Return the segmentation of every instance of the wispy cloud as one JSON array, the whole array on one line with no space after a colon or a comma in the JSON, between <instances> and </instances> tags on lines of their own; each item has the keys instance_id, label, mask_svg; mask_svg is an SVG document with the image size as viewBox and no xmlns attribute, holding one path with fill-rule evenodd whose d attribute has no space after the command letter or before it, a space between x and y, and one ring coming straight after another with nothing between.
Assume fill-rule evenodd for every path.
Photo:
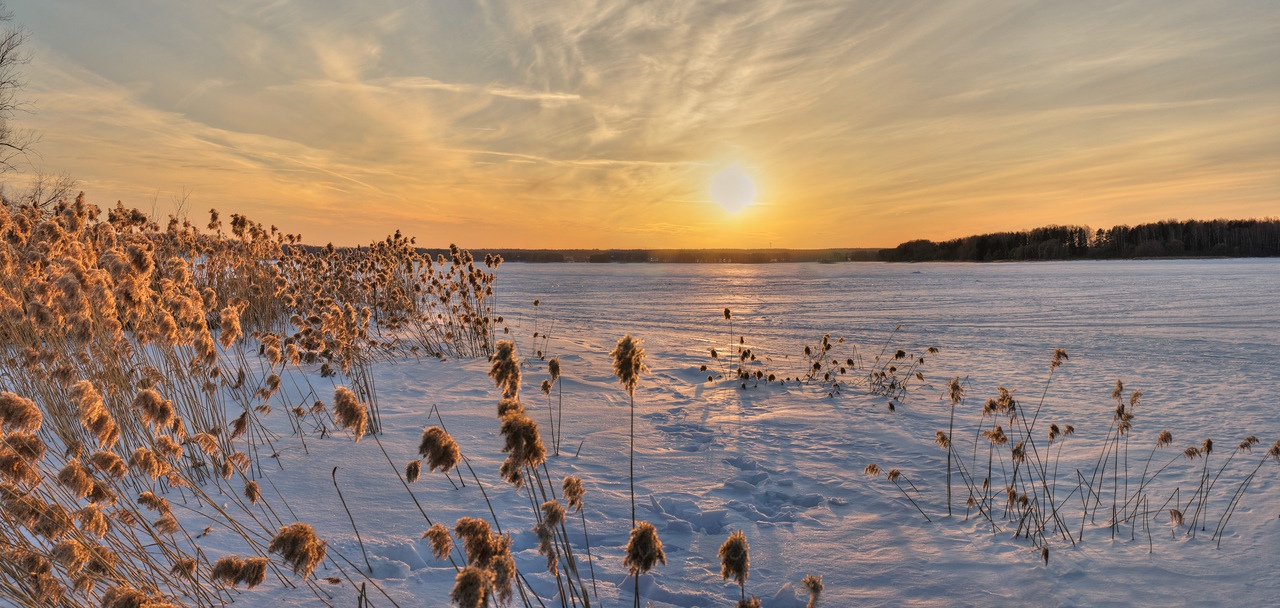
<instances>
[{"instance_id":1,"label":"wispy cloud","mask_svg":"<svg viewBox=\"0 0 1280 608\"><path fill-rule=\"evenodd\" d=\"M41 111L27 122L43 131L46 164L75 173L94 195L134 200L188 187L211 206L238 206L323 240L364 241L399 227L422 237L518 246L753 246L761 238L786 246L867 246L1056 222L1132 222L1171 216L1266 215L1280 198L1280 70L1280 7L1254 3L1214 5L1188 0L1132 0L1092 6L1043 0L852 2L793 0L639 4L622 0L539 3L493 0L430 5L384 0L364 4L244 0L206 5L162 4L135 10L58 0L17 0L8 4L34 34L29 93ZM707 185L716 170L733 162L748 167L758 180L762 204L730 219L708 200Z\"/></svg>"}]
</instances>

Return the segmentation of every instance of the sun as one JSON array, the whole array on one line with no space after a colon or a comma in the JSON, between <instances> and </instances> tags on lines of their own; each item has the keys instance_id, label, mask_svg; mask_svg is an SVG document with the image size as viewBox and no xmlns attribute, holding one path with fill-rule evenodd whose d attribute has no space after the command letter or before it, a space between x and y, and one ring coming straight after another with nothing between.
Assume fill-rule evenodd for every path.
<instances>
[{"instance_id":1,"label":"sun","mask_svg":"<svg viewBox=\"0 0 1280 608\"><path fill-rule=\"evenodd\" d=\"M710 189L711 198L726 210L732 213L739 211L754 202L757 192L755 184L747 173L739 166L735 164L720 171L712 178Z\"/></svg>"}]
</instances>

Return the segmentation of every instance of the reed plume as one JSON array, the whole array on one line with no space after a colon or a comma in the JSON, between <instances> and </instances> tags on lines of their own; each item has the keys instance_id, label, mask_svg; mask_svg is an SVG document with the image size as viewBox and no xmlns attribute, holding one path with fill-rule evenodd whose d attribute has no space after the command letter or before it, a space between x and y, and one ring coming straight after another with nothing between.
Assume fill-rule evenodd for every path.
<instances>
[{"instance_id":1,"label":"reed plume","mask_svg":"<svg viewBox=\"0 0 1280 608\"><path fill-rule=\"evenodd\" d=\"M138 412L144 423L156 429L166 428L172 424L175 414L172 402L165 400L156 390L148 388L140 391L134 399L133 406Z\"/></svg>"},{"instance_id":2,"label":"reed plume","mask_svg":"<svg viewBox=\"0 0 1280 608\"><path fill-rule=\"evenodd\" d=\"M636 524L635 511L634 468L635 418L635 408L634 393L641 373L649 371L643 362L645 352L640 341L628 334L619 340L614 349L610 354L613 359L613 368L616 376L628 394L630 403L629 458L629 483L631 502L631 517L633 530Z\"/></svg>"},{"instance_id":3,"label":"reed plume","mask_svg":"<svg viewBox=\"0 0 1280 608\"><path fill-rule=\"evenodd\" d=\"M419 455L425 457L429 470L434 471L438 470L447 473L459 463L461 459L460 449L456 441L445 431L441 427L433 426L424 430L418 450Z\"/></svg>"},{"instance_id":4,"label":"reed plume","mask_svg":"<svg viewBox=\"0 0 1280 608\"><path fill-rule=\"evenodd\" d=\"M501 340L497 343L495 353L489 357L492 365L488 374L494 381L496 387L502 390L503 397L512 398L518 395L520 388L521 374L519 366L519 361L515 354L515 343L509 340Z\"/></svg>"},{"instance_id":5,"label":"reed plume","mask_svg":"<svg viewBox=\"0 0 1280 608\"><path fill-rule=\"evenodd\" d=\"M119 440L120 432L114 420L107 409L100 394L88 380L81 380L72 386L71 395L77 402L80 420L85 429L98 440L100 449L109 450Z\"/></svg>"},{"instance_id":6,"label":"reed plume","mask_svg":"<svg viewBox=\"0 0 1280 608\"><path fill-rule=\"evenodd\" d=\"M718 553L722 566L721 576L726 580L732 578L740 585L741 599L745 600L745 581L748 577L749 565L749 547L746 537L740 529L732 533L719 549Z\"/></svg>"},{"instance_id":7,"label":"reed plume","mask_svg":"<svg viewBox=\"0 0 1280 608\"><path fill-rule=\"evenodd\" d=\"M33 401L4 390L0 395L0 430L7 432L21 431L34 432L40 428L43 420L43 414Z\"/></svg>"},{"instance_id":8,"label":"reed plume","mask_svg":"<svg viewBox=\"0 0 1280 608\"><path fill-rule=\"evenodd\" d=\"M0 434L0 441L6 442L16 455L29 464L35 465L43 456L46 450L45 444L38 436L20 431L11 433L6 437Z\"/></svg>"},{"instance_id":9,"label":"reed plume","mask_svg":"<svg viewBox=\"0 0 1280 608\"><path fill-rule=\"evenodd\" d=\"M559 526L563 523L565 516L565 507L557 500L550 500L545 502L541 505L544 521L548 526L553 528Z\"/></svg>"},{"instance_id":10,"label":"reed plume","mask_svg":"<svg viewBox=\"0 0 1280 608\"><path fill-rule=\"evenodd\" d=\"M244 561L238 557L234 556L224 556L215 561L211 569L210 578L215 581L234 586L244 566Z\"/></svg>"},{"instance_id":11,"label":"reed plume","mask_svg":"<svg viewBox=\"0 0 1280 608\"><path fill-rule=\"evenodd\" d=\"M405 468L405 476L407 483L414 483L419 479L421 471L421 461L416 459L408 462Z\"/></svg>"},{"instance_id":12,"label":"reed plume","mask_svg":"<svg viewBox=\"0 0 1280 608\"><path fill-rule=\"evenodd\" d=\"M368 411L365 404L361 403L353 392L345 387L336 387L334 398L334 412L335 422L352 432L355 441L357 444L366 431L368 423Z\"/></svg>"},{"instance_id":13,"label":"reed plume","mask_svg":"<svg viewBox=\"0 0 1280 608\"><path fill-rule=\"evenodd\" d=\"M84 498L92 492L93 481L88 472L78 459L71 458L59 473L57 478L59 483L71 491L76 498Z\"/></svg>"},{"instance_id":14,"label":"reed plume","mask_svg":"<svg viewBox=\"0 0 1280 608\"><path fill-rule=\"evenodd\" d=\"M109 531L109 524L107 519L101 508L94 504L90 504L77 511L75 517L79 521L81 530L90 535L101 538Z\"/></svg>"},{"instance_id":15,"label":"reed plume","mask_svg":"<svg viewBox=\"0 0 1280 608\"><path fill-rule=\"evenodd\" d=\"M568 503L569 508L579 512L583 507L582 498L585 492L581 478L574 476L568 476L564 478L562 486L563 496Z\"/></svg>"},{"instance_id":16,"label":"reed plume","mask_svg":"<svg viewBox=\"0 0 1280 608\"><path fill-rule=\"evenodd\" d=\"M450 598L458 608L481 608L488 603L489 592L492 576L489 572L475 566L466 566L457 573L455 584L450 593Z\"/></svg>"},{"instance_id":17,"label":"reed plume","mask_svg":"<svg viewBox=\"0 0 1280 608\"><path fill-rule=\"evenodd\" d=\"M629 569L633 575L640 573L648 573L658 562L666 566L666 558L662 543L657 534L656 528L649 522L640 521L632 531L628 542L624 550L624 558L623 565Z\"/></svg>"},{"instance_id":18,"label":"reed plume","mask_svg":"<svg viewBox=\"0 0 1280 608\"><path fill-rule=\"evenodd\" d=\"M316 567L326 557L326 542L319 539L310 525L301 522L297 522L280 528L269 544L268 551L279 554L286 563L291 566L295 574L305 577L310 576Z\"/></svg>"},{"instance_id":19,"label":"reed plume","mask_svg":"<svg viewBox=\"0 0 1280 608\"><path fill-rule=\"evenodd\" d=\"M250 501L251 504L256 505L261 498L261 491L259 485L254 480L246 482L243 494L246 499Z\"/></svg>"},{"instance_id":20,"label":"reed plume","mask_svg":"<svg viewBox=\"0 0 1280 608\"><path fill-rule=\"evenodd\" d=\"M444 559L452 552L454 544L447 528L442 523L435 523L423 534L423 538L429 539L432 554L438 559Z\"/></svg>"},{"instance_id":21,"label":"reed plume","mask_svg":"<svg viewBox=\"0 0 1280 608\"><path fill-rule=\"evenodd\" d=\"M810 592L810 597L805 608L817 608L819 597L824 588L821 575L816 576L809 574L802 579L802 585Z\"/></svg>"},{"instance_id":22,"label":"reed plume","mask_svg":"<svg viewBox=\"0 0 1280 608\"><path fill-rule=\"evenodd\" d=\"M105 450L96 452L89 457L88 462L93 468L105 474L114 479L119 480L127 473L127 469L123 459L113 452Z\"/></svg>"},{"instance_id":23,"label":"reed plume","mask_svg":"<svg viewBox=\"0 0 1280 608\"><path fill-rule=\"evenodd\" d=\"M522 467L536 467L546 460L546 451L538 430L537 424L522 412L515 412L502 417L501 432L505 440L502 452L509 454L500 471L505 479L517 487L522 487L523 483Z\"/></svg>"},{"instance_id":24,"label":"reed plume","mask_svg":"<svg viewBox=\"0 0 1280 608\"><path fill-rule=\"evenodd\" d=\"M614 350L609 353L613 360L613 371L626 391L633 396L641 374L649 370L643 361L646 355L641 340L632 338L629 334L619 340Z\"/></svg>"}]
</instances>

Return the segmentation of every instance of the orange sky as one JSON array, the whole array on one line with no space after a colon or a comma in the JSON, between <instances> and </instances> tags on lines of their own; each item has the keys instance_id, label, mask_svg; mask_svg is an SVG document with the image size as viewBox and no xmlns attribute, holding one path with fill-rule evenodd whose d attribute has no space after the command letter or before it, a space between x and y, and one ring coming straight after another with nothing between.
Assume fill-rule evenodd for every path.
<instances>
[{"instance_id":1,"label":"orange sky","mask_svg":"<svg viewBox=\"0 0 1280 608\"><path fill-rule=\"evenodd\" d=\"M72 174L93 202L105 207L117 200L163 216L182 198L201 225L210 206L303 234L306 242L364 243L400 229L425 244L473 247L869 247L1058 223L1101 227L1159 219L1280 216L1280 4L1272 2L846 1L623 2L610 0L542 3L506 0L436 2L236 1L205 3L9 0L6 4L30 34L23 96L33 107L12 122L43 134L30 168ZM756 182L756 203L730 214L710 197L712 176L736 163ZM19 190L26 176L8 174L6 187Z\"/></svg>"}]
</instances>

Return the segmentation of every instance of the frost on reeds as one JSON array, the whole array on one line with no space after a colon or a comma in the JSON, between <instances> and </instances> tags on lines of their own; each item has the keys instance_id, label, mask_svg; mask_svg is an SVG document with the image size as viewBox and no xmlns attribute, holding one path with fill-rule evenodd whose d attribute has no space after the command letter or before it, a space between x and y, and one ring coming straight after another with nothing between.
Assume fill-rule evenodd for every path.
<instances>
[{"instance_id":1,"label":"frost on reeds","mask_svg":"<svg viewBox=\"0 0 1280 608\"><path fill-rule=\"evenodd\" d=\"M335 422L352 433L357 444L365 433L368 425L369 416L365 404L361 403L356 396L349 388L339 386L335 389L334 402L334 414Z\"/></svg>"},{"instance_id":2,"label":"frost on reeds","mask_svg":"<svg viewBox=\"0 0 1280 608\"><path fill-rule=\"evenodd\" d=\"M268 551L278 554L293 570L295 574L305 577L309 577L318 564L326 557L326 543L318 538L311 526L305 523L298 522L280 528L269 544Z\"/></svg>"}]
</instances>

